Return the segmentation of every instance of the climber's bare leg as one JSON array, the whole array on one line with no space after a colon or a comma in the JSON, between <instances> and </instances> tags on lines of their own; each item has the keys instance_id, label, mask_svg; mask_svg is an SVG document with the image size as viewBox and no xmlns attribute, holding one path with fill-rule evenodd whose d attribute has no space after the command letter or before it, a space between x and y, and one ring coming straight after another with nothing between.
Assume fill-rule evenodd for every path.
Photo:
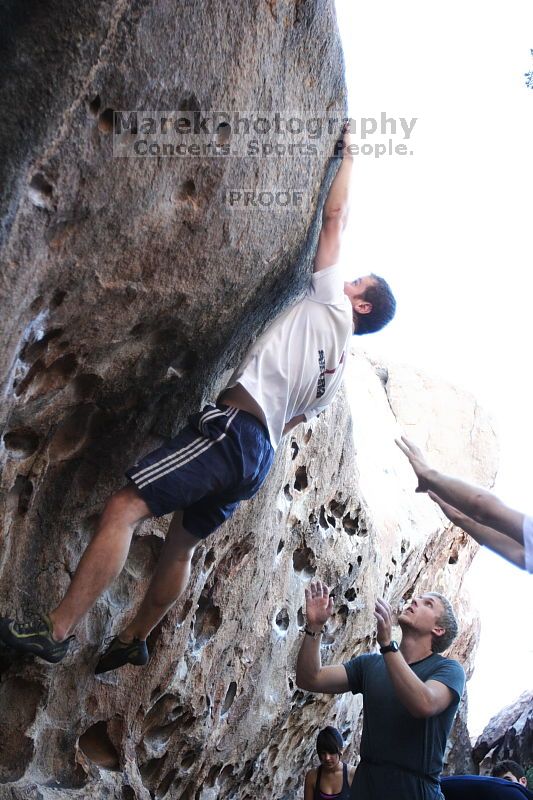
<instances>
[{"instance_id":1,"label":"climber's bare leg","mask_svg":"<svg viewBox=\"0 0 533 800\"><path fill-rule=\"evenodd\" d=\"M58 641L64 640L122 569L126 560L135 526L141 521L153 515L135 487L128 486L113 495L108 501L100 518L96 532L81 558L70 585L62 601L49 615L53 625L53 637Z\"/></svg>"},{"instance_id":2,"label":"climber's bare leg","mask_svg":"<svg viewBox=\"0 0 533 800\"><path fill-rule=\"evenodd\" d=\"M129 624L118 636L124 642L129 642L135 639L145 640L149 634L182 594L189 580L191 561L196 545L201 540L184 529L182 523L182 513L179 511L174 514L153 576L146 594L134 618Z\"/></svg>"}]
</instances>

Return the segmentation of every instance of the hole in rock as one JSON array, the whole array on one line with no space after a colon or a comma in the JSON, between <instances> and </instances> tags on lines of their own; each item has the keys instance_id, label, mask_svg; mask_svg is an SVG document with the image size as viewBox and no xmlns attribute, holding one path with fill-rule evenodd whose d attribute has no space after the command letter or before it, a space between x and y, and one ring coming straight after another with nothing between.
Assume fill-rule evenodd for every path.
<instances>
[{"instance_id":1,"label":"hole in rock","mask_svg":"<svg viewBox=\"0 0 533 800\"><path fill-rule=\"evenodd\" d=\"M34 313L40 311L44 303L44 296L42 295L38 295L32 302L29 307L30 311Z\"/></svg>"},{"instance_id":2,"label":"hole in rock","mask_svg":"<svg viewBox=\"0 0 533 800\"><path fill-rule=\"evenodd\" d=\"M127 784L122 787L122 800L137 800L137 796L133 788Z\"/></svg>"},{"instance_id":3,"label":"hole in rock","mask_svg":"<svg viewBox=\"0 0 533 800\"><path fill-rule=\"evenodd\" d=\"M162 687L158 686L151 692L150 699L150 704L154 704L157 700L161 698Z\"/></svg>"},{"instance_id":4,"label":"hole in rock","mask_svg":"<svg viewBox=\"0 0 533 800\"><path fill-rule=\"evenodd\" d=\"M216 557L214 548L211 548L207 553L204 560L204 570L208 571L215 562Z\"/></svg>"},{"instance_id":5,"label":"hole in rock","mask_svg":"<svg viewBox=\"0 0 533 800\"><path fill-rule=\"evenodd\" d=\"M198 757L199 754L196 751L192 750L185 753L181 761L181 767L186 770L190 768Z\"/></svg>"},{"instance_id":6,"label":"hole in rock","mask_svg":"<svg viewBox=\"0 0 533 800\"><path fill-rule=\"evenodd\" d=\"M36 173L32 178L29 185L29 197L31 202L38 208L50 208L52 204L53 187L41 173Z\"/></svg>"},{"instance_id":7,"label":"hole in rock","mask_svg":"<svg viewBox=\"0 0 533 800\"><path fill-rule=\"evenodd\" d=\"M307 488L308 484L307 471L305 466L301 466L295 471L294 489L300 492Z\"/></svg>"},{"instance_id":8,"label":"hole in rock","mask_svg":"<svg viewBox=\"0 0 533 800\"><path fill-rule=\"evenodd\" d=\"M295 550L293 554L293 567L296 572L303 572L305 575L310 577L315 575L316 571L316 566L314 562L315 558L314 552L309 547L303 547Z\"/></svg>"},{"instance_id":9,"label":"hole in rock","mask_svg":"<svg viewBox=\"0 0 533 800\"><path fill-rule=\"evenodd\" d=\"M348 514L343 519L342 524L344 529L348 535L354 535L357 531L357 521Z\"/></svg>"},{"instance_id":10,"label":"hole in rock","mask_svg":"<svg viewBox=\"0 0 533 800\"><path fill-rule=\"evenodd\" d=\"M178 719L164 725L156 726L147 731L144 736L144 743L150 747L155 751L160 751L165 748L174 733L181 725L181 721Z\"/></svg>"},{"instance_id":11,"label":"hole in rock","mask_svg":"<svg viewBox=\"0 0 533 800\"><path fill-rule=\"evenodd\" d=\"M275 744L270 751L268 755L268 759L270 763L274 762L279 752L279 747Z\"/></svg>"},{"instance_id":12,"label":"hole in rock","mask_svg":"<svg viewBox=\"0 0 533 800\"><path fill-rule=\"evenodd\" d=\"M197 355L193 350L183 347L178 352L176 356L169 365L168 370L172 373L179 377L183 377L193 370L196 365L198 359Z\"/></svg>"},{"instance_id":13,"label":"hole in rock","mask_svg":"<svg viewBox=\"0 0 533 800\"><path fill-rule=\"evenodd\" d=\"M119 756L108 734L106 721L103 720L96 723L89 728L79 737L78 742L79 747L85 755L89 759L102 768L113 771L119 771Z\"/></svg>"},{"instance_id":14,"label":"hole in rock","mask_svg":"<svg viewBox=\"0 0 533 800\"><path fill-rule=\"evenodd\" d=\"M344 597L350 602L354 601L356 598L356 592L355 588L351 587L345 592Z\"/></svg>"},{"instance_id":15,"label":"hole in rock","mask_svg":"<svg viewBox=\"0 0 533 800\"><path fill-rule=\"evenodd\" d=\"M386 386L389 378L389 373L387 367L376 366L374 369L375 373L384 387Z\"/></svg>"},{"instance_id":16,"label":"hole in rock","mask_svg":"<svg viewBox=\"0 0 533 800\"><path fill-rule=\"evenodd\" d=\"M130 335L136 337L141 337L150 332L150 325L145 322L139 322L132 327L129 332Z\"/></svg>"},{"instance_id":17,"label":"hole in rock","mask_svg":"<svg viewBox=\"0 0 533 800\"><path fill-rule=\"evenodd\" d=\"M177 620L180 624L184 622L190 611L192 606L192 602L189 598L188 600L186 600L177 616Z\"/></svg>"},{"instance_id":18,"label":"hole in rock","mask_svg":"<svg viewBox=\"0 0 533 800\"><path fill-rule=\"evenodd\" d=\"M50 462L56 462L66 460L76 455L88 444L95 434L99 423L103 422L103 414L94 404L88 403L80 406L63 422L57 428L50 442L48 451Z\"/></svg>"},{"instance_id":19,"label":"hole in rock","mask_svg":"<svg viewBox=\"0 0 533 800\"><path fill-rule=\"evenodd\" d=\"M55 328L43 335L40 339L27 342L22 349L20 355L21 360L28 362L32 361L41 356L47 349L48 343L62 335L64 329L60 328Z\"/></svg>"},{"instance_id":20,"label":"hole in rock","mask_svg":"<svg viewBox=\"0 0 533 800\"><path fill-rule=\"evenodd\" d=\"M292 440L291 443L292 456L292 460L294 460L298 454L299 450L298 443L294 440Z\"/></svg>"},{"instance_id":21,"label":"hole in rock","mask_svg":"<svg viewBox=\"0 0 533 800\"><path fill-rule=\"evenodd\" d=\"M182 95L179 101L178 106L178 110L182 112L200 112L200 104L195 94L191 92L187 92Z\"/></svg>"},{"instance_id":22,"label":"hole in rock","mask_svg":"<svg viewBox=\"0 0 533 800\"><path fill-rule=\"evenodd\" d=\"M97 93L89 103L89 109L91 113L96 116L101 108L101 98Z\"/></svg>"},{"instance_id":23,"label":"hole in rock","mask_svg":"<svg viewBox=\"0 0 533 800\"><path fill-rule=\"evenodd\" d=\"M336 526L336 518L330 515L326 515L326 518L329 526L335 528Z\"/></svg>"},{"instance_id":24,"label":"hole in rock","mask_svg":"<svg viewBox=\"0 0 533 800\"><path fill-rule=\"evenodd\" d=\"M100 114L98 122L98 129L103 133L110 133L113 131L114 121L114 112L112 108L107 108ZM133 129L131 132L134 133Z\"/></svg>"},{"instance_id":25,"label":"hole in rock","mask_svg":"<svg viewBox=\"0 0 533 800\"><path fill-rule=\"evenodd\" d=\"M156 798L164 798L167 794L177 774L177 770L173 769L163 778L162 782L158 785L156 793Z\"/></svg>"},{"instance_id":26,"label":"hole in rock","mask_svg":"<svg viewBox=\"0 0 533 800\"><path fill-rule=\"evenodd\" d=\"M345 624L346 623L349 611L348 606L344 604L340 606L336 612L336 617L338 617L341 624Z\"/></svg>"},{"instance_id":27,"label":"hole in rock","mask_svg":"<svg viewBox=\"0 0 533 800\"><path fill-rule=\"evenodd\" d=\"M182 200L186 200L194 198L196 194L196 187L195 182L191 179L189 179L184 181L181 185L178 196Z\"/></svg>"},{"instance_id":28,"label":"hole in rock","mask_svg":"<svg viewBox=\"0 0 533 800\"><path fill-rule=\"evenodd\" d=\"M202 594L199 599L194 622L194 636L196 640L196 647L198 648L202 646L214 636L221 624L221 613L220 608L214 605L209 595Z\"/></svg>"},{"instance_id":29,"label":"hole in rock","mask_svg":"<svg viewBox=\"0 0 533 800\"><path fill-rule=\"evenodd\" d=\"M228 143L230 139L231 135L231 127L227 122L222 122L217 126L216 133L216 146L222 146Z\"/></svg>"},{"instance_id":30,"label":"hole in rock","mask_svg":"<svg viewBox=\"0 0 533 800\"><path fill-rule=\"evenodd\" d=\"M324 528L328 528L329 526L326 516L325 511L325 507L321 506L319 514L319 523L320 527Z\"/></svg>"},{"instance_id":31,"label":"hole in rock","mask_svg":"<svg viewBox=\"0 0 533 800\"><path fill-rule=\"evenodd\" d=\"M8 506L12 511L16 510L20 514L25 514L29 508L33 491L33 482L27 477L20 474L16 476L15 482L9 492L7 500Z\"/></svg>"},{"instance_id":32,"label":"hole in rock","mask_svg":"<svg viewBox=\"0 0 533 800\"><path fill-rule=\"evenodd\" d=\"M77 367L77 358L71 353L60 357L53 362L49 367L45 368L41 359L35 362L24 379L17 387L14 395L19 396L27 390L31 386L30 398L36 396L60 389L67 385L69 379Z\"/></svg>"},{"instance_id":33,"label":"hole in rock","mask_svg":"<svg viewBox=\"0 0 533 800\"><path fill-rule=\"evenodd\" d=\"M168 721L173 715L173 710L175 709L178 698L172 694L165 694L159 698L146 715L143 725L145 731L152 727L154 724L159 725Z\"/></svg>"},{"instance_id":34,"label":"hole in rock","mask_svg":"<svg viewBox=\"0 0 533 800\"><path fill-rule=\"evenodd\" d=\"M234 770L234 764L227 764L221 771L218 777L218 784L222 786L229 778L233 776Z\"/></svg>"},{"instance_id":35,"label":"hole in rock","mask_svg":"<svg viewBox=\"0 0 533 800\"><path fill-rule=\"evenodd\" d=\"M307 444L310 440L312 436L312 430L310 427L305 434L303 438L304 438L304 443Z\"/></svg>"},{"instance_id":36,"label":"hole in rock","mask_svg":"<svg viewBox=\"0 0 533 800\"><path fill-rule=\"evenodd\" d=\"M279 629L284 632L288 630L290 620L288 611L286 608L282 608L277 614L275 619L275 623L278 628Z\"/></svg>"},{"instance_id":37,"label":"hole in rock","mask_svg":"<svg viewBox=\"0 0 533 800\"><path fill-rule=\"evenodd\" d=\"M345 742L347 741L352 731L353 730L349 727L340 732L342 733L342 736Z\"/></svg>"},{"instance_id":38,"label":"hole in rock","mask_svg":"<svg viewBox=\"0 0 533 800\"><path fill-rule=\"evenodd\" d=\"M301 606L298 610L297 615L297 624L299 628L303 628L305 625L305 618L303 613L303 609Z\"/></svg>"},{"instance_id":39,"label":"hole in rock","mask_svg":"<svg viewBox=\"0 0 533 800\"><path fill-rule=\"evenodd\" d=\"M250 531L242 540L235 544L225 556L220 563L218 573L219 575L232 576L249 560L245 558L253 549L253 535Z\"/></svg>"},{"instance_id":40,"label":"hole in rock","mask_svg":"<svg viewBox=\"0 0 533 800\"><path fill-rule=\"evenodd\" d=\"M277 551L276 551L278 555L283 549L285 544L283 539L280 539L279 543L278 541Z\"/></svg>"},{"instance_id":41,"label":"hole in rock","mask_svg":"<svg viewBox=\"0 0 533 800\"><path fill-rule=\"evenodd\" d=\"M54 294L51 300L50 305L51 308L54 309L58 307L62 304L64 300L67 295L67 292L63 290L57 290Z\"/></svg>"},{"instance_id":42,"label":"hole in rock","mask_svg":"<svg viewBox=\"0 0 533 800\"><path fill-rule=\"evenodd\" d=\"M163 630L164 625L164 621L162 619L150 633L147 638L147 648L150 655L152 655L158 640Z\"/></svg>"},{"instance_id":43,"label":"hole in rock","mask_svg":"<svg viewBox=\"0 0 533 800\"><path fill-rule=\"evenodd\" d=\"M223 766L219 764L220 765L215 765L211 767L205 780L206 787L213 787L218 776Z\"/></svg>"},{"instance_id":44,"label":"hole in rock","mask_svg":"<svg viewBox=\"0 0 533 800\"><path fill-rule=\"evenodd\" d=\"M451 551L449 556L448 563L453 565L457 563L459 559L459 552L457 546L455 546Z\"/></svg>"},{"instance_id":45,"label":"hole in rock","mask_svg":"<svg viewBox=\"0 0 533 800\"><path fill-rule=\"evenodd\" d=\"M37 434L29 428L19 428L6 433L3 438L4 444L11 457L18 459L23 459L33 454L37 449L39 442L39 438Z\"/></svg>"},{"instance_id":46,"label":"hole in rock","mask_svg":"<svg viewBox=\"0 0 533 800\"><path fill-rule=\"evenodd\" d=\"M92 373L85 373L79 375L73 380L72 385L74 395L77 400L85 400L92 399L99 388L102 386L103 382L102 378L96 374Z\"/></svg>"},{"instance_id":47,"label":"hole in rock","mask_svg":"<svg viewBox=\"0 0 533 800\"><path fill-rule=\"evenodd\" d=\"M290 490L290 485L288 484L287 483L284 487L284 494L286 499L290 501L292 501L293 498L291 493Z\"/></svg>"},{"instance_id":48,"label":"hole in rock","mask_svg":"<svg viewBox=\"0 0 533 800\"><path fill-rule=\"evenodd\" d=\"M360 554L357 558L357 562L358 566L360 566L362 562L362 560L363 560L361 555Z\"/></svg>"},{"instance_id":49,"label":"hole in rock","mask_svg":"<svg viewBox=\"0 0 533 800\"><path fill-rule=\"evenodd\" d=\"M221 712L221 716L226 715L234 701L236 695L237 689L237 685L235 681L231 681L229 686L222 706Z\"/></svg>"},{"instance_id":50,"label":"hole in rock","mask_svg":"<svg viewBox=\"0 0 533 800\"><path fill-rule=\"evenodd\" d=\"M0 706L2 710L0 718L0 784L18 780L23 776L33 757L34 751L34 744L32 739L25 735L26 731L34 721L38 708L43 696L43 687L36 683L17 677L7 677L0 685ZM7 796L0 791L2 797Z\"/></svg>"},{"instance_id":51,"label":"hole in rock","mask_svg":"<svg viewBox=\"0 0 533 800\"><path fill-rule=\"evenodd\" d=\"M142 779L145 785L153 783L156 776L163 768L168 754L166 754L159 758L154 758L149 760L138 768Z\"/></svg>"},{"instance_id":52,"label":"hole in rock","mask_svg":"<svg viewBox=\"0 0 533 800\"><path fill-rule=\"evenodd\" d=\"M343 515L345 511L346 506L346 502L343 503L339 501L332 500L329 505L329 509L335 518L340 519Z\"/></svg>"}]
</instances>

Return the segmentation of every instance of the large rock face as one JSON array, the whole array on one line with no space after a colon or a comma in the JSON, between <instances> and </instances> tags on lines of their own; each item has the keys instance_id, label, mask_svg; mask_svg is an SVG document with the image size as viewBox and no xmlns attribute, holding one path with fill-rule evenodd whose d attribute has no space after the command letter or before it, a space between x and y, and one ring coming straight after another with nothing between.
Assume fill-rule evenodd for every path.
<instances>
[{"instance_id":1,"label":"large rock face","mask_svg":"<svg viewBox=\"0 0 533 800\"><path fill-rule=\"evenodd\" d=\"M492 767L499 761L509 759L513 760L526 767L533 763L533 692L527 690L511 705L503 709L491 719L476 742L473 751L473 757L479 768L480 774L490 774Z\"/></svg>"},{"instance_id":2,"label":"large rock face","mask_svg":"<svg viewBox=\"0 0 533 800\"><path fill-rule=\"evenodd\" d=\"M327 165L335 134L316 139L316 157L272 159L210 158L112 159L110 109L250 111L273 119L275 112L301 119L341 117L345 106L341 54L331 2L106 2L93 1L73 11L71 4L4 6L9 68L3 74L4 173L5 199L2 292L2 539L0 601L3 614L30 607L49 609L64 593L108 493L122 484L122 469L180 425L205 395L212 397L250 338L302 287L314 249L314 210L331 177ZM459 589L474 548L458 530L445 530L437 509L414 493L411 471L392 441L399 421L446 468L488 484L494 475L495 445L490 425L471 398L404 367L374 365L360 354L354 360L348 390L322 418L296 432L281 448L263 491L197 551L189 588L183 600L151 638L152 664L145 670L129 668L96 679L93 673L98 645L122 625L143 594L161 546L164 523L146 523L135 538L124 571L79 628L73 652L56 668L34 661L1 660L0 781L11 798L291 798L301 791L302 774L312 758L316 730L326 721L338 724L356 754L360 699L307 696L294 686L294 666L302 624L303 587L317 573L337 589L338 608L324 647L324 660L339 661L374 645L373 601L378 592L393 601L433 587L458 598L466 632L453 650L468 661L473 620ZM229 190L304 190L306 203L267 214L232 210L225 202Z\"/></svg>"},{"instance_id":3,"label":"large rock face","mask_svg":"<svg viewBox=\"0 0 533 800\"><path fill-rule=\"evenodd\" d=\"M100 797L105 786L111 797L178 797L294 798L300 790L304 769L312 762L316 730L328 721L340 727L349 745L349 756L355 759L360 731L360 698L311 696L298 690L294 680L295 658L301 639L303 590L310 577L318 574L336 588L337 606L334 621L324 642L323 659L335 663L374 646L373 601L381 593L392 602L427 589L443 590L454 598L463 622L463 633L451 651L468 667L472 652L473 617L459 589L474 549L457 530L444 531L438 512L427 499L413 494L414 480L392 440L399 423L421 442L428 433L443 467L457 469L482 482L490 481L494 467L494 438L474 401L403 367L377 367L359 354L352 361L347 390L319 420L303 427L280 449L272 472L257 498L241 507L231 521L197 550L188 594L151 640L152 660L148 669L127 668L96 679L92 673L100 638L119 627L142 594L161 543L162 524L146 524L135 539L126 569L82 625L74 651L58 668L36 663L15 663L5 668L2 687L10 745L2 754L2 781L18 782L14 797L27 797L25 787L39 786L39 797ZM446 416L455 397L463 418L453 439L438 437L439 421ZM77 535L63 535L64 559L73 562L85 540L79 529ZM427 402L425 415L406 417L409 394L418 399L423 384ZM54 566L48 571L50 594L57 593L68 582Z\"/></svg>"}]
</instances>

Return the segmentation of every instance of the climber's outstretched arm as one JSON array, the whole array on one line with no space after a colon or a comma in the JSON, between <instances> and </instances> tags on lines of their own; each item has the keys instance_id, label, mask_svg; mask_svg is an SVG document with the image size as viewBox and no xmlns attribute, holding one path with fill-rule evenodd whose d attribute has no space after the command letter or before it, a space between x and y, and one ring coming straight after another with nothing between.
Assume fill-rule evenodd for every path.
<instances>
[{"instance_id":1,"label":"climber's outstretched arm","mask_svg":"<svg viewBox=\"0 0 533 800\"><path fill-rule=\"evenodd\" d=\"M453 524L459 527L471 536L480 544L488 548L520 568L525 569L525 548L511 537L485 525L479 523L444 501L431 490L427 493L440 507Z\"/></svg>"},{"instance_id":2,"label":"climber's outstretched arm","mask_svg":"<svg viewBox=\"0 0 533 800\"><path fill-rule=\"evenodd\" d=\"M349 190L353 160L353 156L349 149L351 142L348 122L343 126L342 153L342 159L340 167L334 179L324 206L322 217L322 225L314 265L314 272L334 265L338 262L342 235L347 222L349 207Z\"/></svg>"},{"instance_id":3,"label":"climber's outstretched arm","mask_svg":"<svg viewBox=\"0 0 533 800\"><path fill-rule=\"evenodd\" d=\"M494 494L484 489L438 471L429 466L421 449L403 435L401 439L395 441L407 457L418 479L417 492L432 492L448 504L483 526L491 528L510 537L520 545L524 545L523 527L524 514L507 506Z\"/></svg>"}]
</instances>

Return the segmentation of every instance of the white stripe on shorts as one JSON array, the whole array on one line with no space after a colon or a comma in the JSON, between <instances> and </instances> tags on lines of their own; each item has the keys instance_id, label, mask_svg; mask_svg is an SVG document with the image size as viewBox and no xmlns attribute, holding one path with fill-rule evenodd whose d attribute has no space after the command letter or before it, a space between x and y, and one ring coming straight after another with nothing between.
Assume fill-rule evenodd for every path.
<instances>
[{"instance_id":1,"label":"white stripe on shorts","mask_svg":"<svg viewBox=\"0 0 533 800\"><path fill-rule=\"evenodd\" d=\"M224 430L217 439L208 441L202 440L204 445L197 446L191 450L189 446L176 454L173 461L159 466L155 472L145 476L137 484L138 488L140 489L149 484L175 470L182 467L198 456L226 437L229 426L231 422L238 413L240 409L232 408L230 413L228 413L228 419Z\"/></svg>"},{"instance_id":2,"label":"white stripe on shorts","mask_svg":"<svg viewBox=\"0 0 533 800\"><path fill-rule=\"evenodd\" d=\"M197 447L205 440L205 436L200 436L188 445L177 452L172 453L169 455L140 470L139 472L132 474L131 478L135 480L141 478L141 475L144 478L168 462ZM226 412L223 412L218 409L213 409L215 410L207 412L201 417L201 421L213 419L219 416L229 415L230 409Z\"/></svg>"}]
</instances>

